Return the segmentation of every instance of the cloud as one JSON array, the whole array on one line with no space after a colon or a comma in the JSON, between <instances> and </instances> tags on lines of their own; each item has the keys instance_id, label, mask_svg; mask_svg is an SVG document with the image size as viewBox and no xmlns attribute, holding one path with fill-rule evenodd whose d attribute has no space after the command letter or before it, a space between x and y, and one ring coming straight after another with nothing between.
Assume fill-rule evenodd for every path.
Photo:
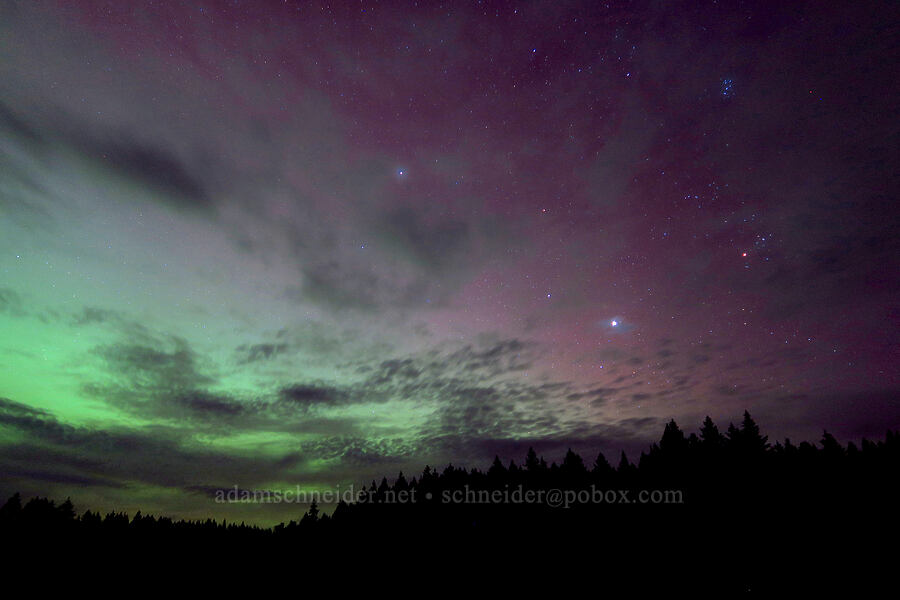
<instances>
[{"instance_id":1,"label":"cloud","mask_svg":"<svg viewBox=\"0 0 900 600\"><path fill-rule=\"evenodd\" d=\"M105 360L110 372L126 381L126 388L139 392L152 392L162 390L186 390L213 383L214 379L208 375L199 372L196 365L197 357L185 340L175 337L170 340L169 348L153 347L135 344L115 344L99 347L94 352Z\"/></svg>"},{"instance_id":2,"label":"cloud","mask_svg":"<svg viewBox=\"0 0 900 600\"><path fill-rule=\"evenodd\" d=\"M495 377L506 373L526 370L531 366L536 354L536 348L532 345L515 338L501 341L487 348L480 349L468 345L448 355L444 361L446 365L456 367L460 372L470 376L478 374L488 377Z\"/></svg>"},{"instance_id":3,"label":"cloud","mask_svg":"<svg viewBox=\"0 0 900 600\"><path fill-rule=\"evenodd\" d=\"M280 397L284 400L304 408L308 408L314 406L338 406L348 401L348 395L343 391L333 387L306 385L297 384L283 388L280 392Z\"/></svg>"},{"instance_id":4,"label":"cloud","mask_svg":"<svg viewBox=\"0 0 900 600\"><path fill-rule=\"evenodd\" d=\"M361 437L339 436L301 443L300 448L302 453L318 457L323 460L339 460L345 467L368 467L406 460L414 456L418 450L417 444L398 438L392 438L374 439Z\"/></svg>"},{"instance_id":5,"label":"cloud","mask_svg":"<svg viewBox=\"0 0 900 600\"><path fill-rule=\"evenodd\" d=\"M316 264L311 264L301 269L303 281L301 286L292 285L286 288L286 298L302 303L308 302L329 307L329 309L338 311L350 309L369 311L377 311L392 298L397 302L404 294L388 284L372 270L363 266L330 260Z\"/></svg>"},{"instance_id":6,"label":"cloud","mask_svg":"<svg viewBox=\"0 0 900 600\"><path fill-rule=\"evenodd\" d=\"M42 479L61 481L80 479L85 484L120 486L133 482L176 488L206 482L242 480L254 484L280 477L284 478L299 461L292 460L289 465L280 464L280 458L244 457L224 452L186 447L186 441L177 430L155 427L146 431L126 428L98 429L62 424L53 415L7 399L0 399L0 426L9 427L24 436L24 441L4 444L0 460L0 473L22 475L30 471L40 470ZM35 465L48 465L42 469L36 469Z\"/></svg>"},{"instance_id":7,"label":"cloud","mask_svg":"<svg viewBox=\"0 0 900 600\"><path fill-rule=\"evenodd\" d=\"M175 405L186 408L189 412L206 416L219 417L232 417L244 414L246 408L240 403L236 402L229 398L224 396L218 396L204 392L195 390L190 392L180 393L173 396L172 400Z\"/></svg>"},{"instance_id":8,"label":"cloud","mask_svg":"<svg viewBox=\"0 0 900 600\"><path fill-rule=\"evenodd\" d=\"M420 211L407 206L399 206L381 214L381 238L403 256L412 261L421 265L431 273L440 272L457 262L470 239L470 228L464 221L443 217L431 221Z\"/></svg>"},{"instance_id":9,"label":"cloud","mask_svg":"<svg viewBox=\"0 0 900 600\"><path fill-rule=\"evenodd\" d=\"M0 128L4 129L15 136L32 145L39 145L44 143L44 136L35 128L24 119L17 115L15 111L5 103L0 100Z\"/></svg>"},{"instance_id":10,"label":"cloud","mask_svg":"<svg viewBox=\"0 0 900 600\"><path fill-rule=\"evenodd\" d=\"M9 288L0 288L0 314L4 313L14 317L21 317L26 315L24 308L24 304L20 295L15 291Z\"/></svg>"},{"instance_id":11,"label":"cloud","mask_svg":"<svg viewBox=\"0 0 900 600\"><path fill-rule=\"evenodd\" d=\"M416 366L416 362L410 358L403 359L393 359L384 361L379 364L369 379L374 385L381 385L398 381L398 380L405 381L415 380L419 378L423 372L421 368ZM366 370L373 370L369 366Z\"/></svg>"},{"instance_id":12,"label":"cloud","mask_svg":"<svg viewBox=\"0 0 900 600\"><path fill-rule=\"evenodd\" d=\"M3 474L11 480L23 480L44 482L61 485L67 487L80 487L126 488L127 484L112 479L65 473L58 470L47 470L20 468L3 465Z\"/></svg>"},{"instance_id":13,"label":"cloud","mask_svg":"<svg viewBox=\"0 0 900 600\"><path fill-rule=\"evenodd\" d=\"M589 466L598 451L603 451L609 459L624 449L633 456L647 447L659 432L661 421L652 417L626 419L609 423L584 423L576 428L571 428L554 433L544 433L536 435L497 436L485 435L469 435L460 439L453 436L442 436L429 441L440 450L441 456L451 456L457 464L463 461L483 469L495 455L501 457L504 461L512 459L521 464L529 448L533 447L539 455L546 455L549 460L560 460L570 447L581 453Z\"/></svg>"},{"instance_id":14,"label":"cloud","mask_svg":"<svg viewBox=\"0 0 900 600\"><path fill-rule=\"evenodd\" d=\"M109 141L100 141L85 139L76 144L102 164L138 186L157 192L160 199L176 208L211 212L215 206L200 180L191 173L186 165L171 152L150 144L125 138L120 135Z\"/></svg>"},{"instance_id":15,"label":"cloud","mask_svg":"<svg viewBox=\"0 0 900 600\"><path fill-rule=\"evenodd\" d=\"M247 345L245 344L237 347L236 352L238 356L238 362L244 364L269 360L281 355L288 353L290 349L289 345L285 343L263 343L259 344Z\"/></svg>"}]
</instances>

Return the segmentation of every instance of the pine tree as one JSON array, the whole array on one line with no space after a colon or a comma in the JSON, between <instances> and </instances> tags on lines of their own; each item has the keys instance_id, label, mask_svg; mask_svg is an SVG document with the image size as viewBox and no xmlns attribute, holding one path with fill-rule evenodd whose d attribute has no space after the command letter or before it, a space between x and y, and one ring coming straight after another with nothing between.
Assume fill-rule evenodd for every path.
<instances>
[{"instance_id":1,"label":"pine tree","mask_svg":"<svg viewBox=\"0 0 900 600\"><path fill-rule=\"evenodd\" d=\"M597 480L603 480L609 477L614 471L614 470L602 452L601 450L594 462L592 469L592 473Z\"/></svg>"},{"instance_id":2,"label":"pine tree","mask_svg":"<svg viewBox=\"0 0 900 600\"><path fill-rule=\"evenodd\" d=\"M73 503L72 504L71 498L67 497L65 501L57 507L57 511L62 519L67 522L75 520L76 515Z\"/></svg>"},{"instance_id":3,"label":"pine tree","mask_svg":"<svg viewBox=\"0 0 900 600\"><path fill-rule=\"evenodd\" d=\"M540 465L539 460L533 447L529 447L527 455L525 461L524 466L527 471L532 474L538 472Z\"/></svg>"},{"instance_id":4,"label":"pine tree","mask_svg":"<svg viewBox=\"0 0 900 600\"><path fill-rule=\"evenodd\" d=\"M0 523L10 522L16 520L21 513L22 510L21 495L17 492L10 497L0 510Z\"/></svg>"},{"instance_id":5,"label":"pine tree","mask_svg":"<svg viewBox=\"0 0 900 600\"><path fill-rule=\"evenodd\" d=\"M680 454L687 448L686 439L683 433L677 425L673 418L666 425L661 439L659 445L660 450L665 454L671 456Z\"/></svg>"},{"instance_id":6,"label":"pine tree","mask_svg":"<svg viewBox=\"0 0 900 600\"><path fill-rule=\"evenodd\" d=\"M573 475L580 475L586 473L586 469L583 462L582 458L569 447L563 461L562 468L565 473Z\"/></svg>"},{"instance_id":7,"label":"pine tree","mask_svg":"<svg viewBox=\"0 0 900 600\"><path fill-rule=\"evenodd\" d=\"M706 416L701 426L700 433L701 446L708 451L718 451L724 445L725 439L715 424L709 416Z\"/></svg>"},{"instance_id":8,"label":"pine tree","mask_svg":"<svg viewBox=\"0 0 900 600\"><path fill-rule=\"evenodd\" d=\"M730 447L735 448L741 444L741 433L739 429L735 427L733 423L729 423L726 433L727 442Z\"/></svg>"},{"instance_id":9,"label":"pine tree","mask_svg":"<svg viewBox=\"0 0 900 600\"><path fill-rule=\"evenodd\" d=\"M495 455L495 458L487 473L488 479L495 485L499 484L500 482L504 480L507 472L498 456Z\"/></svg>"},{"instance_id":10,"label":"pine tree","mask_svg":"<svg viewBox=\"0 0 900 600\"><path fill-rule=\"evenodd\" d=\"M826 460L834 462L838 461L844 457L845 453L844 449L835 437L826 430L823 433L823 437L821 442Z\"/></svg>"},{"instance_id":11,"label":"pine tree","mask_svg":"<svg viewBox=\"0 0 900 600\"><path fill-rule=\"evenodd\" d=\"M633 467L629 461L626 454L624 450L621 453L620 461L616 470L621 474L629 472Z\"/></svg>"},{"instance_id":12,"label":"pine tree","mask_svg":"<svg viewBox=\"0 0 900 600\"><path fill-rule=\"evenodd\" d=\"M300 521L301 525L305 524L307 525L315 523L319 520L319 509L316 502L314 500L310 505L307 512L303 516Z\"/></svg>"},{"instance_id":13,"label":"pine tree","mask_svg":"<svg viewBox=\"0 0 900 600\"><path fill-rule=\"evenodd\" d=\"M745 410L740 433L741 443L748 453L757 454L765 452L769 445L767 441L768 436L762 436L759 427L751 417L749 412Z\"/></svg>"}]
</instances>

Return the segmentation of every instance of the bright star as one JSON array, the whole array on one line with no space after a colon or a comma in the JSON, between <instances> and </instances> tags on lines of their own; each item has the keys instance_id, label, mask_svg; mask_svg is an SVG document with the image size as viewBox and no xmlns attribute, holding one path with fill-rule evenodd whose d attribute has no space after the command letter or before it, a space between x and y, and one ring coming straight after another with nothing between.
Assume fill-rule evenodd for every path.
<instances>
[{"instance_id":1,"label":"bright star","mask_svg":"<svg viewBox=\"0 0 900 600\"><path fill-rule=\"evenodd\" d=\"M612 327L616 327L618 325L618 321L616 320L612 320L610 324Z\"/></svg>"}]
</instances>

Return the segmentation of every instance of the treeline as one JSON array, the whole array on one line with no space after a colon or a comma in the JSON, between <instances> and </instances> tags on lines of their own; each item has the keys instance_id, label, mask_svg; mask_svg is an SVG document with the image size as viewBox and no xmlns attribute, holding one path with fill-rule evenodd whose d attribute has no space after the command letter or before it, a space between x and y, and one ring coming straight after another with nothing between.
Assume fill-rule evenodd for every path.
<instances>
[{"instance_id":1,"label":"treeline","mask_svg":"<svg viewBox=\"0 0 900 600\"><path fill-rule=\"evenodd\" d=\"M347 523L362 527L368 519L375 525L388 517L394 527L408 513L416 518L439 517L444 526L489 527L505 521L505 515L530 517L532 527L551 515L574 513L580 518L605 511L651 510L685 511L700 507L756 505L756 512L772 506L783 508L799 505L809 508L849 502L874 506L895 500L900 451L897 431L888 431L884 440L842 445L829 432L824 432L818 446L805 441L795 445L789 439L771 444L747 411L739 427L731 423L723 434L708 416L697 433L686 435L673 420L666 425L661 439L632 463L623 451L614 466L601 451L589 464L570 448L560 463L548 463L531 448L522 462L504 464L498 455L487 470L447 466L441 472L426 465L421 475L407 479L402 472L391 482L386 478L362 487L355 503L339 502L331 515L323 514L314 502L298 520L268 528L213 520L178 520L141 514L85 512L78 516L70 498L59 504L45 498L34 498L24 503L17 492L0 509L0 528L7 532L23 529L35 532L76 531L122 535L132 534L257 536L298 532L318 532Z\"/></svg>"},{"instance_id":2,"label":"treeline","mask_svg":"<svg viewBox=\"0 0 900 600\"><path fill-rule=\"evenodd\" d=\"M666 425L660 440L633 462L622 452L614 466L601 451L589 463L570 449L560 463L548 463L531 448L521 465L496 458L486 471L449 466L440 471L426 467L420 475L408 480L401 472L391 484L386 478L370 484L357 503L339 503L330 517L320 515L315 505L298 521L275 527L278 532L302 531L315 532L373 530L378 534L402 526L418 527L425 523L433 530L456 536L461 530L518 534L524 527L534 533L600 525L606 533L625 534L655 523L709 519L733 520L740 513L745 523L766 530L778 523L791 522L791 528L816 529L819 517L837 525L848 511L857 511L855 518L866 519L897 506L900 469L900 441L896 432L888 431L884 440L842 444L825 430L819 443L770 442L747 411L738 427L731 423L723 433L708 416L697 433L685 434L673 420Z\"/></svg>"},{"instance_id":3,"label":"treeline","mask_svg":"<svg viewBox=\"0 0 900 600\"><path fill-rule=\"evenodd\" d=\"M723 433L708 416L697 433L685 434L673 420L666 425L660 440L633 462L623 452L614 465L600 452L588 462L570 449L560 463L549 464L531 448L521 464L496 458L486 471L448 465L441 471L428 467L410 480L401 473L392 481L371 482L353 503L340 502L329 516L314 504L296 520L269 528L213 520L185 521L140 514L86 512L78 516L70 499L58 504L40 497L23 504L17 493L0 509L0 533L7 539L59 537L82 544L131 543L150 548L174 547L188 540L275 549L299 542L321 549L337 549L352 539L384 549L435 543L443 551L469 552L502 543L508 548L554 546L603 541L592 550L600 559L621 561L621 556L665 551L656 567L688 566L686 560L705 560L716 566L717 578L740 587L768 583L789 562L780 562L778 554L803 545L808 559L827 547L853 547L855 556L865 552L862 536L896 531L900 458L898 432L888 431L884 440L842 444L826 431L818 443L769 442L747 411L738 427L730 423Z\"/></svg>"},{"instance_id":4,"label":"treeline","mask_svg":"<svg viewBox=\"0 0 900 600\"><path fill-rule=\"evenodd\" d=\"M199 520L174 520L168 517L156 517L152 515L143 515L140 510L132 517L123 512L110 512L104 515L97 511L86 510L79 517L70 498L58 504L53 500L41 497L36 497L23 504L20 493L15 493L0 509L0 530L6 535L26 534L31 537L60 536L65 538L100 537L121 541L131 538L208 538L259 537L272 534L272 529L253 525L229 523L224 520L220 522L213 519Z\"/></svg>"}]
</instances>

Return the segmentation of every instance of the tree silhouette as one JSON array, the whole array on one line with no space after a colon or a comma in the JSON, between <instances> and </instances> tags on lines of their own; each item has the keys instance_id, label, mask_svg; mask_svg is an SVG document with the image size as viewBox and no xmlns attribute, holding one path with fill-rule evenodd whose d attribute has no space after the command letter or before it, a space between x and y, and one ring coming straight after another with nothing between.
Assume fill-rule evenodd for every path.
<instances>
[{"instance_id":1,"label":"tree silhouette","mask_svg":"<svg viewBox=\"0 0 900 600\"><path fill-rule=\"evenodd\" d=\"M725 444L725 438L720 432L718 428L709 416L706 416L700 429L700 434L701 446L705 452L712 453L718 453Z\"/></svg>"},{"instance_id":2,"label":"tree silhouette","mask_svg":"<svg viewBox=\"0 0 900 600\"><path fill-rule=\"evenodd\" d=\"M314 500L310 505L307 511L301 519L300 523L302 524L311 525L316 523L319 519L319 514L320 512L317 504Z\"/></svg>"},{"instance_id":3,"label":"tree silhouette","mask_svg":"<svg viewBox=\"0 0 900 600\"><path fill-rule=\"evenodd\" d=\"M540 464L536 453L533 447L529 447L525 460L524 465L525 469L530 473L535 473L540 469Z\"/></svg>"},{"instance_id":4,"label":"tree silhouette","mask_svg":"<svg viewBox=\"0 0 900 600\"><path fill-rule=\"evenodd\" d=\"M761 435L759 427L752 418L749 412L745 410L740 431L737 438L740 449L750 455L759 456L768 448L767 436Z\"/></svg>"},{"instance_id":5,"label":"tree silhouette","mask_svg":"<svg viewBox=\"0 0 900 600\"><path fill-rule=\"evenodd\" d=\"M900 469L900 438L890 430L883 441L862 440L859 447L851 442L845 447L825 430L818 446L804 441L797 446L789 439L770 445L747 411L738 429L732 423L724 436L707 416L696 435L686 436L673 419L666 424L659 441L633 465L622 450L616 470L599 451L590 471L572 448L552 467L530 447L521 470L511 458L506 468L498 455L486 471L449 465L440 472L427 465L419 476L407 481L401 471L391 487L384 476L378 486L374 480L357 503L338 502L329 516L314 501L299 520L264 528L231 522L174 520L137 511L132 518L121 512L98 513L87 509L79 518L69 497L57 506L53 500L37 497L25 502L14 493L0 509L0 539L14 547L33 541L75 544L80 548L170 548L193 543L216 544L228 542L288 550L297 539L310 542L317 548L335 548L337 541L357 537L382 547L391 544L428 548L437 543L461 553L488 547L498 539L518 540L518 548L542 540L550 546L553 537L563 534L571 539L595 536L615 551L642 552L639 541L655 539L665 531L668 551L657 567L700 560L725 585L724 590L775 589L777 566L762 568L760 561L775 552L772 540L812 539L804 555L821 548L820 561L836 560L827 550L838 544L852 552L865 552L859 540L860 531L881 531L896 520L896 474ZM639 492L680 491L680 502L636 503ZM445 493L468 490L501 500L445 502ZM567 507L549 504L549 492L568 493L569 502L592 483L595 490ZM543 493L536 502L511 501L508 494L520 487ZM415 502L385 502L389 494L416 489ZM736 530L736 535L720 535L710 525Z\"/></svg>"},{"instance_id":6,"label":"tree silhouette","mask_svg":"<svg viewBox=\"0 0 900 600\"><path fill-rule=\"evenodd\" d=\"M592 467L592 471L591 472L596 482L602 483L610 480L614 473L614 470L602 452L601 450L597 456Z\"/></svg>"}]
</instances>

